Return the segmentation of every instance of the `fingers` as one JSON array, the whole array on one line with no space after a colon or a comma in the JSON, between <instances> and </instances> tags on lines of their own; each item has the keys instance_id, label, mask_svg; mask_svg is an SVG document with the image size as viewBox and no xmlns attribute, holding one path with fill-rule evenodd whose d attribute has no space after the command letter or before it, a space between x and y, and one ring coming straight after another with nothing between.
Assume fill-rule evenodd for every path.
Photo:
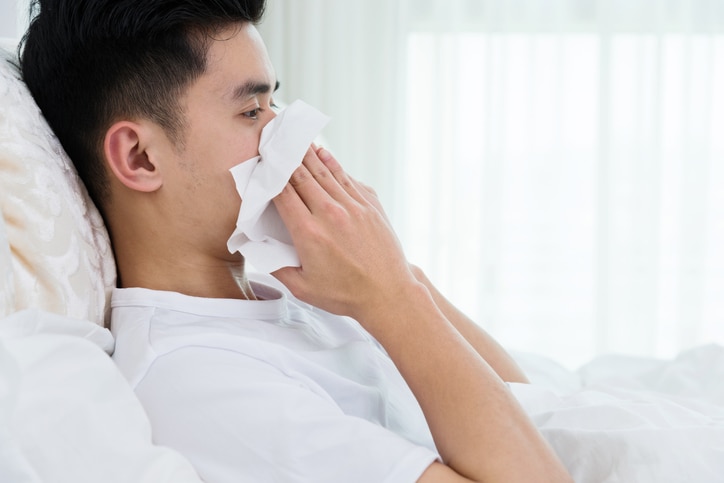
<instances>
[{"instance_id":1,"label":"fingers","mask_svg":"<svg viewBox=\"0 0 724 483\"><path fill-rule=\"evenodd\" d=\"M293 173L290 179L290 183L299 196L313 213L321 209L328 208L332 203L349 209L355 206L368 204L366 197L361 193L355 183L344 171L341 166L327 150L318 147L316 152L313 147L308 150L304 157L302 165Z\"/></svg>"},{"instance_id":2,"label":"fingers","mask_svg":"<svg viewBox=\"0 0 724 483\"><path fill-rule=\"evenodd\" d=\"M359 186L343 169L339 163L330 152L322 147L317 149L316 153L323 166L329 171L340 186L344 189L346 193L359 202L363 202L366 198L360 193Z\"/></svg>"},{"instance_id":3,"label":"fingers","mask_svg":"<svg viewBox=\"0 0 724 483\"><path fill-rule=\"evenodd\" d=\"M335 178L350 196L355 199L358 203L365 205L370 205L380 212L387 221L390 222L374 189L367 185L349 176L329 151L323 148L317 148L317 154L320 160L330 171Z\"/></svg>"},{"instance_id":4,"label":"fingers","mask_svg":"<svg viewBox=\"0 0 724 483\"><path fill-rule=\"evenodd\" d=\"M305 215L325 211L342 209L344 211L365 207L371 207L380 212L386 220L387 218L374 190L350 177L330 152L323 148L312 145L305 155L301 166L296 169L285 188L275 201L280 214L287 225L301 222Z\"/></svg>"},{"instance_id":5,"label":"fingers","mask_svg":"<svg viewBox=\"0 0 724 483\"><path fill-rule=\"evenodd\" d=\"M298 227L304 223L311 214L310 210L291 183L287 183L283 189L273 200L278 212L284 223L288 228L293 238L298 229Z\"/></svg>"},{"instance_id":6,"label":"fingers","mask_svg":"<svg viewBox=\"0 0 724 483\"><path fill-rule=\"evenodd\" d=\"M345 190L335 178L329 169L322 163L314 149L310 148L305 155L302 164L292 175L290 179L290 183L307 205L313 213L322 205L328 204L332 200L339 202L344 201L346 194Z\"/></svg>"},{"instance_id":7,"label":"fingers","mask_svg":"<svg viewBox=\"0 0 724 483\"><path fill-rule=\"evenodd\" d=\"M299 293L299 289L297 287L301 286L301 274L300 276L301 269L298 267L283 267L271 273L272 277L273 276L289 289L293 293Z\"/></svg>"},{"instance_id":8,"label":"fingers","mask_svg":"<svg viewBox=\"0 0 724 483\"><path fill-rule=\"evenodd\" d=\"M308 218L310 214L318 211L320 206L329 204L343 195L345 191L336 181L331 173L322 163L315 152L318 148L313 145L305 155L302 164L292 174L289 181L285 186L281 193L274 198L274 202L281 217L288 227L299 225Z\"/></svg>"},{"instance_id":9,"label":"fingers","mask_svg":"<svg viewBox=\"0 0 724 483\"><path fill-rule=\"evenodd\" d=\"M294 239L295 234L304 230L304 225L314 223L311 215L325 211L329 211L330 207L343 208L343 203L349 202L350 197L331 172L320 160L315 150L320 149L313 145L305 154L302 165L295 170L283 190L274 200L277 210Z\"/></svg>"}]
</instances>

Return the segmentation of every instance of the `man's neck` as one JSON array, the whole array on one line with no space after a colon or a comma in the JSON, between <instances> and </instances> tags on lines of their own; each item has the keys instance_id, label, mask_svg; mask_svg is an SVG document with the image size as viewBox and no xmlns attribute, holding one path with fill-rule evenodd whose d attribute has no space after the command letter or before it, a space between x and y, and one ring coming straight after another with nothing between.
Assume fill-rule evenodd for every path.
<instances>
[{"instance_id":1,"label":"man's neck","mask_svg":"<svg viewBox=\"0 0 724 483\"><path fill-rule=\"evenodd\" d=\"M116 186L118 202L108 204L105 218L111 239L118 269L118 286L122 288L137 287L181 293L185 295L208 298L257 299L245 274L244 258L238 253L232 255L227 251L225 243L220 246L212 240L220 235L201 231L198 227L178 222L178 215L167 209L174 204L166 199L149 198L147 194L132 192L121 186Z\"/></svg>"},{"instance_id":2,"label":"man's neck","mask_svg":"<svg viewBox=\"0 0 724 483\"><path fill-rule=\"evenodd\" d=\"M143 253L118 247L115 251L118 269L118 286L122 288L139 287L156 290L171 291L198 297L244 299L257 300L245 272L244 259L239 255L237 260L233 261L212 259L201 256L192 257L186 256L177 258L168 254L164 255Z\"/></svg>"},{"instance_id":3,"label":"man's neck","mask_svg":"<svg viewBox=\"0 0 724 483\"><path fill-rule=\"evenodd\" d=\"M196 297L215 298L224 298L256 300L256 296L244 271L243 261L235 265L221 263L215 266L178 262L172 264L162 260L155 260L152 267L147 261L137 262L126 261L118 264L118 286L123 288L138 287L180 293Z\"/></svg>"}]
</instances>

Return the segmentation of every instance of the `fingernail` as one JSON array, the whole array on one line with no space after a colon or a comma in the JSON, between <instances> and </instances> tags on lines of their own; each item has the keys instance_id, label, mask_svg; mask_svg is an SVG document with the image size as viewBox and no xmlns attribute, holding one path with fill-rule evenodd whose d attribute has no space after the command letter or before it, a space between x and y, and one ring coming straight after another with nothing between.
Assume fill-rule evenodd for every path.
<instances>
[{"instance_id":1,"label":"fingernail","mask_svg":"<svg viewBox=\"0 0 724 483\"><path fill-rule=\"evenodd\" d=\"M330 158L331 160L331 154L326 149L322 148L321 148L318 153L318 157L323 161L328 161Z\"/></svg>"}]
</instances>

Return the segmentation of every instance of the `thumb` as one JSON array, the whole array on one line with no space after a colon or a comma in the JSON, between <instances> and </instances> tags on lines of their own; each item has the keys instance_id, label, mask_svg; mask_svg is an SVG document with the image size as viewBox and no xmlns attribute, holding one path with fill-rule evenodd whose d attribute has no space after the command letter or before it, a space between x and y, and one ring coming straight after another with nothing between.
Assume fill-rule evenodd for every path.
<instances>
[{"instance_id":1,"label":"thumb","mask_svg":"<svg viewBox=\"0 0 724 483\"><path fill-rule=\"evenodd\" d=\"M281 282L285 286L298 298L298 292L301 285L302 278L301 273L301 267L284 267L271 273L271 275Z\"/></svg>"}]
</instances>

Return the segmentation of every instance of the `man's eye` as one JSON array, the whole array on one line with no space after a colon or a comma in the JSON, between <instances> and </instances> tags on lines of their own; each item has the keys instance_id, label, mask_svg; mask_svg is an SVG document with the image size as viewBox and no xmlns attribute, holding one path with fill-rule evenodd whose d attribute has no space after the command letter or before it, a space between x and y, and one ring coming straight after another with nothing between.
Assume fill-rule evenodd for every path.
<instances>
[{"instance_id":1,"label":"man's eye","mask_svg":"<svg viewBox=\"0 0 724 483\"><path fill-rule=\"evenodd\" d=\"M257 119L258 115L261 110L260 108L258 108L242 113L242 115L251 119Z\"/></svg>"}]
</instances>

